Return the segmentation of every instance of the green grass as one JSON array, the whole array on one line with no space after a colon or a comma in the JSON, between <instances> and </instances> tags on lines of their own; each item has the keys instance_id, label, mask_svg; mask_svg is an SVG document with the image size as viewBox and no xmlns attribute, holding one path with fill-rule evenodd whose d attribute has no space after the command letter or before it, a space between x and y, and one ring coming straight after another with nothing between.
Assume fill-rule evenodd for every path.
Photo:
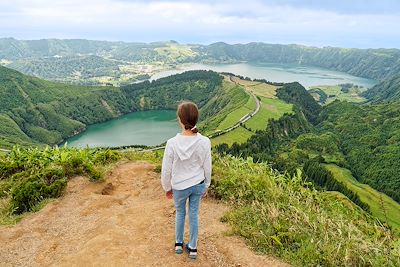
<instances>
[{"instance_id":1,"label":"green grass","mask_svg":"<svg viewBox=\"0 0 400 267\"><path fill-rule=\"evenodd\" d=\"M254 111L256 107L256 105L254 97L247 95L247 100L246 104L229 113L225 118L220 124L217 129L219 130L223 130L230 127L234 125L244 116Z\"/></svg>"},{"instance_id":2,"label":"green grass","mask_svg":"<svg viewBox=\"0 0 400 267\"><path fill-rule=\"evenodd\" d=\"M278 89L278 87L276 86L264 83L258 83L258 84L250 86L249 85L246 89L250 91L259 96L261 96L269 98L276 98L276 89Z\"/></svg>"},{"instance_id":3,"label":"green grass","mask_svg":"<svg viewBox=\"0 0 400 267\"><path fill-rule=\"evenodd\" d=\"M350 208L341 201L332 201L332 196L306 187L300 173L291 178L273 171L266 163L253 163L251 159L246 160L229 157L214 157L213 166L214 173L211 194L227 202L232 209L222 219L231 225L233 233L244 237L252 248L263 254L274 255L296 266L400 266L400 244L398 239L390 234L388 230L378 224L372 216L357 208Z\"/></svg>"},{"instance_id":4,"label":"green grass","mask_svg":"<svg viewBox=\"0 0 400 267\"><path fill-rule=\"evenodd\" d=\"M253 131L258 130L265 130L269 119L278 119L285 113L292 113L292 104L289 104L281 100L277 99L272 99L260 96L261 101L261 106L259 112L255 115L248 121L245 124L247 128Z\"/></svg>"},{"instance_id":5,"label":"green grass","mask_svg":"<svg viewBox=\"0 0 400 267\"><path fill-rule=\"evenodd\" d=\"M246 89L247 90L252 92L256 95L265 97L270 98L276 98L276 89L279 87L273 85L261 82L253 81L243 80L237 77L232 77L233 81L245 87Z\"/></svg>"},{"instance_id":6,"label":"green grass","mask_svg":"<svg viewBox=\"0 0 400 267\"><path fill-rule=\"evenodd\" d=\"M259 96L261 107L257 114L255 115L245 123L246 129L242 127L237 128L230 132L214 138L212 140L213 146L224 143L231 145L235 142L240 143L246 142L256 130L265 130L269 119L278 119L285 113L292 113L292 104L289 104L279 99ZM255 110L256 106L254 98L246 92L242 87L225 80L223 83L225 91L229 97L236 100L239 105L235 104L228 105L217 115L209 119L209 125L213 125L213 127L209 126L205 132L207 134L212 132L215 130L223 130L234 125L244 116ZM243 104L245 98L247 99L245 104Z\"/></svg>"},{"instance_id":7,"label":"green grass","mask_svg":"<svg viewBox=\"0 0 400 267\"><path fill-rule=\"evenodd\" d=\"M345 101L359 103L364 102L367 100L359 94L367 89L354 88L354 87L350 89L348 93L345 93L341 91L341 87L338 85L323 85L321 86L315 86L310 88L310 89L314 88L318 88L320 89L328 95L328 97L325 104L328 104L332 102L337 99L341 101ZM318 96L317 98L316 94L312 94L316 101L319 101Z\"/></svg>"},{"instance_id":8,"label":"green grass","mask_svg":"<svg viewBox=\"0 0 400 267\"><path fill-rule=\"evenodd\" d=\"M335 179L344 183L349 189L358 194L360 200L370 206L371 213L382 221L388 223L392 227L400 231L400 204L395 201L386 195L374 189L368 185L360 183L354 178L349 170L344 168L339 167L333 164L327 164L326 167L329 170L334 174Z\"/></svg>"},{"instance_id":9,"label":"green grass","mask_svg":"<svg viewBox=\"0 0 400 267\"><path fill-rule=\"evenodd\" d=\"M224 80L221 88L214 97L210 99L210 101L200 109L200 113L207 118L200 123L199 126L202 130L203 133L207 135L219 130L223 130L236 124L242 116L248 113L247 110L251 109L254 101L244 89L242 86L236 85L230 81Z\"/></svg>"},{"instance_id":10,"label":"green grass","mask_svg":"<svg viewBox=\"0 0 400 267\"><path fill-rule=\"evenodd\" d=\"M214 137L216 138L211 139L212 145L213 146L224 143L228 144L230 147L234 142L239 143L243 143L247 141L251 136L253 133L242 127L239 127L227 133L220 136Z\"/></svg>"}]
</instances>

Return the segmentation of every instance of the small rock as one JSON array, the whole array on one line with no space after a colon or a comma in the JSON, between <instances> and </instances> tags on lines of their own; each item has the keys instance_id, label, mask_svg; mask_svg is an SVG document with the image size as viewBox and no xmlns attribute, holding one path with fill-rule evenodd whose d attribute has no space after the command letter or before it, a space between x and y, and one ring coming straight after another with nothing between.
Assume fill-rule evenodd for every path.
<instances>
[{"instance_id":1,"label":"small rock","mask_svg":"<svg viewBox=\"0 0 400 267\"><path fill-rule=\"evenodd\" d=\"M109 183L102 189L101 194L104 195L111 195L114 189L114 185L111 183Z\"/></svg>"}]
</instances>

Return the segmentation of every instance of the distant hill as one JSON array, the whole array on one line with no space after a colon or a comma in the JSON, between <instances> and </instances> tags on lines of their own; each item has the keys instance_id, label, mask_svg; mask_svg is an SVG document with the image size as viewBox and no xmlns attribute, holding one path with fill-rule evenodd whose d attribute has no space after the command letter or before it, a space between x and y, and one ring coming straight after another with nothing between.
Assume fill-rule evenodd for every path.
<instances>
[{"instance_id":1,"label":"distant hill","mask_svg":"<svg viewBox=\"0 0 400 267\"><path fill-rule=\"evenodd\" d=\"M83 130L87 125L108 120L126 113L140 110L163 109L175 109L178 102L185 99L195 101L201 107L210 99L221 85L221 78L217 73L209 71L191 71L150 82L148 81L123 87L90 87L67 85L43 80L0 66L0 96L1 100L0 113L0 147L9 147L15 144L57 144L66 138Z\"/></svg>"},{"instance_id":2,"label":"distant hill","mask_svg":"<svg viewBox=\"0 0 400 267\"><path fill-rule=\"evenodd\" d=\"M113 42L76 39L67 39L17 40L13 38L0 38L0 60L6 60L9 67L20 71L47 79L72 79L71 69L77 72L80 78L75 81L82 82L84 77L88 79L93 76L112 77L118 77L124 74L129 79L138 73L119 68L122 66L129 66L134 63L175 64L201 62L259 62L301 64L316 66L348 73L353 75L380 80L392 77L400 72L400 49L365 49L326 47L320 48L293 44L289 45L259 43L237 44L232 45L221 42L214 43L209 45L192 44L190 45L180 44L175 41L144 43Z\"/></svg>"},{"instance_id":3,"label":"distant hill","mask_svg":"<svg viewBox=\"0 0 400 267\"><path fill-rule=\"evenodd\" d=\"M0 63L6 66L30 75L36 76L44 79L82 85L100 85L112 82L115 85L125 85L146 78L156 69L164 69L172 64L196 61L197 54L187 45L179 44L174 41L147 43L136 43L114 42L74 39L67 40L55 39L29 40L17 40L13 38L0 38ZM143 63L147 66L137 66Z\"/></svg>"},{"instance_id":4,"label":"distant hill","mask_svg":"<svg viewBox=\"0 0 400 267\"><path fill-rule=\"evenodd\" d=\"M381 80L392 76L400 72L400 49L364 49L328 47L321 48L292 44L288 45L259 43L239 44L230 45L225 43L220 42L205 46L200 46L194 49L205 59L223 61L238 61L259 62L282 63L290 63L317 66L325 68L345 72L357 76Z\"/></svg>"},{"instance_id":5,"label":"distant hill","mask_svg":"<svg viewBox=\"0 0 400 267\"><path fill-rule=\"evenodd\" d=\"M374 103L387 102L393 101L400 100L400 74L398 74L393 77L385 80L364 92L362 95L372 102Z\"/></svg>"},{"instance_id":6,"label":"distant hill","mask_svg":"<svg viewBox=\"0 0 400 267\"><path fill-rule=\"evenodd\" d=\"M49 58L53 57L57 58L66 57L74 57L84 55L94 55L106 57L111 57L118 60L140 61L161 60L166 60L168 56L164 56L156 50L173 46L179 46L186 47L186 45L180 44L174 41L147 43L136 43L118 42L102 41L78 39L52 39L30 40L19 40L12 38L0 38L0 59L6 59L15 60L31 58Z\"/></svg>"},{"instance_id":7,"label":"distant hill","mask_svg":"<svg viewBox=\"0 0 400 267\"><path fill-rule=\"evenodd\" d=\"M106 51L110 51L113 47L122 45L122 42L95 41L80 39L64 39L66 40L58 39L25 40L19 40L12 38L0 38L0 58L12 59L31 58L46 57L75 55L80 54L93 54L102 53Z\"/></svg>"}]
</instances>

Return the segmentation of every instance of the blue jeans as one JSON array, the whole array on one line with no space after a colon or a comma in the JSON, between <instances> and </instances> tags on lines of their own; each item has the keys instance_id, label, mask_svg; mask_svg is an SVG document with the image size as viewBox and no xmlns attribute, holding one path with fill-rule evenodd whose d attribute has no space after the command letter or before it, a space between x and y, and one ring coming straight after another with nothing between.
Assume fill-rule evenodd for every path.
<instances>
[{"instance_id":1,"label":"blue jeans","mask_svg":"<svg viewBox=\"0 0 400 267\"><path fill-rule=\"evenodd\" d=\"M204 183L198 184L183 190L173 190L174 203L176 210L176 243L183 243L184 235L184 230L186 211L186 204L188 198L189 200L189 207L188 211L190 232L189 236L189 247L193 249L197 249L198 231L198 216L201 197L205 190L205 185Z\"/></svg>"}]
</instances>

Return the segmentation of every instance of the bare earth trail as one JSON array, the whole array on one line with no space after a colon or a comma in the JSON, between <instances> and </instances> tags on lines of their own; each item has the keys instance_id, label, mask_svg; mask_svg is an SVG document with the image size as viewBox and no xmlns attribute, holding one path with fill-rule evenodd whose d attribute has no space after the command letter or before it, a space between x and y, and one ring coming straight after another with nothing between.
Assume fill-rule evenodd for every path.
<instances>
[{"instance_id":1,"label":"bare earth trail","mask_svg":"<svg viewBox=\"0 0 400 267\"><path fill-rule=\"evenodd\" d=\"M175 255L173 251L174 233L174 210L172 200L166 200L159 182L159 175L153 171L154 166L146 162L126 162L117 166L108 176L104 183L90 183L86 177L76 177L71 180L63 197L49 204L39 212L28 216L15 226L0 226L0 266L164 266L288 266L274 258L257 255L248 248L240 238L226 235L229 228L226 224L220 222L220 218L227 210L226 206L211 199L207 199L202 202L200 221L199 255L196 261L188 259L187 254Z\"/></svg>"}]
</instances>

